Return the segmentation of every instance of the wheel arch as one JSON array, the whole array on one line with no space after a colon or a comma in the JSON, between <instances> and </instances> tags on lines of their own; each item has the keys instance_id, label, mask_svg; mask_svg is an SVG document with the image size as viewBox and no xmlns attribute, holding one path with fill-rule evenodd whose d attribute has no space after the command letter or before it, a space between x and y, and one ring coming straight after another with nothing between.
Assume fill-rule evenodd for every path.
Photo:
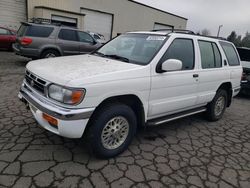
<instances>
[{"instance_id":1,"label":"wheel arch","mask_svg":"<svg viewBox=\"0 0 250 188\"><path fill-rule=\"evenodd\" d=\"M40 52L40 58L44 52L48 50L53 50L57 51L60 55L61 57L63 55L62 52L58 47L54 46L46 46L42 48Z\"/></svg>"},{"instance_id":2,"label":"wheel arch","mask_svg":"<svg viewBox=\"0 0 250 188\"><path fill-rule=\"evenodd\" d=\"M145 110L142 102L139 97L133 94L128 94L126 95L121 95L109 97L103 100L97 107L91 116L88 124L87 126L88 128L91 123L91 121L95 116L95 115L101 111L105 106L113 104L118 103L124 104L130 107L134 112L137 118L137 121L138 127L141 127L145 125Z\"/></svg>"},{"instance_id":3,"label":"wheel arch","mask_svg":"<svg viewBox=\"0 0 250 188\"><path fill-rule=\"evenodd\" d=\"M232 87L232 83L230 82L225 82L221 84L217 90L218 92L219 89L223 89L223 90L227 91L228 95L227 107L230 107L232 100L232 96L233 92Z\"/></svg>"}]
</instances>

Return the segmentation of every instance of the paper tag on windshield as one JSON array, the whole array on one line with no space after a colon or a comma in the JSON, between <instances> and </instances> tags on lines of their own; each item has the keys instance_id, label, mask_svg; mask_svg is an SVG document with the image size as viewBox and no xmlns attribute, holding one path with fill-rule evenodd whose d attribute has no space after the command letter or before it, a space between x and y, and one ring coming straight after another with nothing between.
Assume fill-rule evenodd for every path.
<instances>
[{"instance_id":1,"label":"paper tag on windshield","mask_svg":"<svg viewBox=\"0 0 250 188\"><path fill-rule=\"evenodd\" d=\"M146 40L160 41L162 41L166 39L166 37L164 36L149 36Z\"/></svg>"}]
</instances>

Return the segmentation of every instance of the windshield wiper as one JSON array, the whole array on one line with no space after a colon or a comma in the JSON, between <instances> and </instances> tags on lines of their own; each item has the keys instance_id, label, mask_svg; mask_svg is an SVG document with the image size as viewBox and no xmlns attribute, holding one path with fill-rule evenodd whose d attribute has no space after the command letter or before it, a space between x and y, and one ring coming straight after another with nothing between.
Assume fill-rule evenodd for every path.
<instances>
[{"instance_id":1,"label":"windshield wiper","mask_svg":"<svg viewBox=\"0 0 250 188\"><path fill-rule=\"evenodd\" d=\"M125 62L130 62L130 60L128 58L117 55L113 54L109 54L111 55L105 55L105 57L113 58L114 59L121 60Z\"/></svg>"},{"instance_id":2,"label":"windshield wiper","mask_svg":"<svg viewBox=\"0 0 250 188\"><path fill-rule=\"evenodd\" d=\"M104 57L106 55L100 52L96 51L96 52L91 53L94 54L95 54L99 56Z\"/></svg>"}]
</instances>

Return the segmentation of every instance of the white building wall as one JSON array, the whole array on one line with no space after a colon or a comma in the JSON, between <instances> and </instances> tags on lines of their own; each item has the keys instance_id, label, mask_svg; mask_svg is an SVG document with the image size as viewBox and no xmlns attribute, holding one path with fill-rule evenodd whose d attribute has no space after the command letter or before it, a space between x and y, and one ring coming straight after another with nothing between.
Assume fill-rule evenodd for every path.
<instances>
[{"instance_id":1,"label":"white building wall","mask_svg":"<svg viewBox=\"0 0 250 188\"><path fill-rule=\"evenodd\" d=\"M20 24L20 22L25 21L26 21L26 17L27 13L26 8L26 0L0 0L0 26L7 27L16 30L19 28Z\"/></svg>"},{"instance_id":2,"label":"white building wall","mask_svg":"<svg viewBox=\"0 0 250 188\"><path fill-rule=\"evenodd\" d=\"M115 36L119 33L123 33L127 31L144 30L153 30L155 22L173 26L178 29L186 29L187 19L183 18L157 10L132 2L128 0L70 0L72 1L66 0L28 0L28 14L29 18L34 18L35 6L44 6L69 11L81 13L81 7L84 8L96 10L98 11L110 13L114 15L113 26L113 30L112 35ZM85 29L83 27L83 23L81 29Z\"/></svg>"}]
</instances>

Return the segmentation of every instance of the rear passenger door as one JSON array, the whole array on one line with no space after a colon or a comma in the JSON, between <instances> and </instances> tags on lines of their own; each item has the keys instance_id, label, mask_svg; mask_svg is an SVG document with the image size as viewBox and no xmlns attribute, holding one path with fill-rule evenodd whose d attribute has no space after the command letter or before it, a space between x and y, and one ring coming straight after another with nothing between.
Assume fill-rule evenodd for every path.
<instances>
[{"instance_id":1,"label":"rear passenger door","mask_svg":"<svg viewBox=\"0 0 250 188\"><path fill-rule=\"evenodd\" d=\"M213 41L198 40L197 43L198 43L200 58L199 57L200 63L199 77L198 94L198 98L197 103L201 105L210 102L214 97L218 88L223 82L227 82L227 80L229 76L228 72L223 68L223 62L222 55L220 52L219 48L219 44Z\"/></svg>"},{"instance_id":2,"label":"rear passenger door","mask_svg":"<svg viewBox=\"0 0 250 188\"><path fill-rule=\"evenodd\" d=\"M60 47L63 53L63 55L76 55L80 53L80 47L78 37L77 31L75 30L65 29L61 29L58 35L58 38L57 43Z\"/></svg>"},{"instance_id":3,"label":"rear passenger door","mask_svg":"<svg viewBox=\"0 0 250 188\"><path fill-rule=\"evenodd\" d=\"M240 89L240 85L242 73L242 68L239 57L237 53L237 51L235 47L231 43L223 41L220 41L220 44L225 54L227 61L226 59L228 65L227 67L230 73L230 81L232 84L232 88L234 92L233 95L236 95L237 93Z\"/></svg>"}]
</instances>

